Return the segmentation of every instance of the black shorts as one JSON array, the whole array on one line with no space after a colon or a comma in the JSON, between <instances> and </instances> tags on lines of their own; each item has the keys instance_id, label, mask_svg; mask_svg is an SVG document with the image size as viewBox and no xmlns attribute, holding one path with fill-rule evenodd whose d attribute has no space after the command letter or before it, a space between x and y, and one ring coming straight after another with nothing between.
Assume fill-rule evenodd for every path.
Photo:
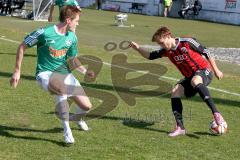
<instances>
[{"instance_id":1,"label":"black shorts","mask_svg":"<svg viewBox=\"0 0 240 160\"><path fill-rule=\"evenodd\" d=\"M186 97L190 97L194 96L197 92L195 88L191 85L191 81L193 77L197 75L201 76L203 80L203 84L206 86L208 86L211 82L213 77L213 73L207 69L203 69L201 70L197 70L194 75L194 76L187 78L185 78L179 81L177 84L181 84L184 88L184 94Z\"/></svg>"}]
</instances>

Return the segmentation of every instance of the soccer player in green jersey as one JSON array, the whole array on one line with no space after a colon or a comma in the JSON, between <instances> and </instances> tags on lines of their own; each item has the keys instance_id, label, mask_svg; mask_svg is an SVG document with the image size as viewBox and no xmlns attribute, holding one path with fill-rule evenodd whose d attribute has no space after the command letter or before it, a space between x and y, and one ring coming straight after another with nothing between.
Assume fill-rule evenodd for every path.
<instances>
[{"instance_id":1,"label":"soccer player in green jersey","mask_svg":"<svg viewBox=\"0 0 240 160\"><path fill-rule=\"evenodd\" d=\"M71 72L72 69L75 69L81 73L87 74L90 78L94 78L94 72L88 70L79 62L77 57L78 49L77 45L78 43L77 38L74 32L73 32L78 24L79 19L81 11L77 7L73 6L64 6L61 11L59 19L60 23L37 30L26 36L23 42L19 45L16 56L16 62L15 69L10 81L11 86L16 88L20 79L21 67L23 56L26 49L37 45L37 57L36 78L41 87L46 90L56 95L56 99L59 116L62 120L63 125L64 129L64 139L66 143L74 143L74 139L72 135L71 129L69 125L69 106L67 100L70 96L79 107L79 112L80 110L82 114L86 114L90 109L92 105L89 99L86 95L83 89L78 81ZM87 124L82 120L76 122L84 130L88 130ZM72 94L77 89L79 94ZM56 77L53 75L59 75ZM57 78L59 77L65 77L63 78Z\"/></svg>"},{"instance_id":2,"label":"soccer player in green jersey","mask_svg":"<svg viewBox=\"0 0 240 160\"><path fill-rule=\"evenodd\" d=\"M56 5L59 6L59 13L61 9L63 6L71 5L69 6L76 6L80 11L81 9L77 1L75 0L55 0L55 3L53 2L50 8L50 14L49 12L48 22L52 22L52 15L54 10L54 6Z\"/></svg>"}]
</instances>

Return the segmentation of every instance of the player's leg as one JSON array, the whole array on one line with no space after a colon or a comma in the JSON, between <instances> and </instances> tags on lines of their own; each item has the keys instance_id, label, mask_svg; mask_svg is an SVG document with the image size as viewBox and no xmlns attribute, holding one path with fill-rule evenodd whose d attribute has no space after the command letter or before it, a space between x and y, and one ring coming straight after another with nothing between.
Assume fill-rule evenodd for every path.
<instances>
[{"instance_id":1,"label":"player's leg","mask_svg":"<svg viewBox=\"0 0 240 160\"><path fill-rule=\"evenodd\" d=\"M223 121L225 120L223 118L217 109L215 105L207 87L208 83L209 85L212 79L212 72L211 72L207 70L199 70L199 72L198 70L193 78L192 77L191 84L196 90L199 94L202 99L204 100L207 105L211 110L213 115L214 115L214 119L215 119L217 124L219 124Z\"/></svg>"},{"instance_id":2,"label":"player's leg","mask_svg":"<svg viewBox=\"0 0 240 160\"><path fill-rule=\"evenodd\" d=\"M82 87L82 89L78 88L80 91L81 89L81 93L82 94L71 97L77 105L78 106L77 113L77 114L82 116L86 115L88 111L92 108L92 105L89 99L83 89ZM85 131L89 130L89 129L86 123L83 119L79 119L81 120L77 121L77 125L83 130Z\"/></svg>"},{"instance_id":3,"label":"player's leg","mask_svg":"<svg viewBox=\"0 0 240 160\"><path fill-rule=\"evenodd\" d=\"M166 5L164 8L164 17L167 17L168 7Z\"/></svg>"},{"instance_id":4,"label":"player's leg","mask_svg":"<svg viewBox=\"0 0 240 160\"><path fill-rule=\"evenodd\" d=\"M78 107L77 111L77 117L86 115L88 111L92 108L92 105L89 99L81 85L77 79L71 74L68 74L70 75L66 78L64 83L69 86L72 86L69 88L67 88L68 92L68 96L75 102ZM85 131L89 129L86 123L83 119L80 119L81 120L77 120L77 123L80 128ZM72 115L74 116L70 117L70 121L76 121L76 120L76 116ZM72 87L73 86L75 87ZM78 119L80 118L77 118Z\"/></svg>"},{"instance_id":5,"label":"player's leg","mask_svg":"<svg viewBox=\"0 0 240 160\"><path fill-rule=\"evenodd\" d=\"M171 10L172 4L172 0L170 0L167 8L167 12L168 16Z\"/></svg>"},{"instance_id":6,"label":"player's leg","mask_svg":"<svg viewBox=\"0 0 240 160\"><path fill-rule=\"evenodd\" d=\"M174 137L174 136L183 135L185 134L185 128L183 122L182 109L183 111L182 103L180 98L184 95L184 87L180 84L182 83L179 83L173 88L171 98L172 111L176 121L176 126L175 130L170 133L169 136Z\"/></svg>"},{"instance_id":7,"label":"player's leg","mask_svg":"<svg viewBox=\"0 0 240 160\"><path fill-rule=\"evenodd\" d=\"M200 96L205 102L209 107L214 115L215 112L218 112L211 97L208 89L206 85L203 84L203 80L201 76L199 75L197 75L193 77L191 82L192 86L196 89Z\"/></svg>"},{"instance_id":8,"label":"player's leg","mask_svg":"<svg viewBox=\"0 0 240 160\"><path fill-rule=\"evenodd\" d=\"M53 73L49 71L44 71L46 72L42 72L37 75L37 80L40 86L45 90L50 92L51 93L56 94L56 112L58 116L62 121L63 126L64 130L64 141L69 144L74 143L74 139L72 135L71 129L69 123L69 106L67 100L67 96L61 88L62 84L61 79L55 80L57 79L52 79L53 75ZM62 95L61 93L62 91Z\"/></svg>"},{"instance_id":9,"label":"player's leg","mask_svg":"<svg viewBox=\"0 0 240 160\"><path fill-rule=\"evenodd\" d=\"M64 129L64 141L69 144L75 143L73 142L76 140L74 140L70 126L69 121L69 105L67 99L68 98L67 95L57 95L56 98L56 112L58 117L62 120L62 124Z\"/></svg>"},{"instance_id":10,"label":"player's leg","mask_svg":"<svg viewBox=\"0 0 240 160\"><path fill-rule=\"evenodd\" d=\"M183 107L182 108L182 103L180 98L184 95L184 89L182 85L181 84L177 84L173 89L172 91L171 102L173 114L174 114L177 125L178 126L182 128L183 130L184 128L182 113Z\"/></svg>"}]
</instances>

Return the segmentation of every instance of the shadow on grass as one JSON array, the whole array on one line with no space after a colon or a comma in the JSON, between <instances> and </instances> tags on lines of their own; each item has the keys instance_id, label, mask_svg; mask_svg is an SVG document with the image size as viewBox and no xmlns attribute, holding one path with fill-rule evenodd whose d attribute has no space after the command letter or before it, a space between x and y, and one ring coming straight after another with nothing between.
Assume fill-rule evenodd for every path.
<instances>
[{"instance_id":1,"label":"shadow on grass","mask_svg":"<svg viewBox=\"0 0 240 160\"><path fill-rule=\"evenodd\" d=\"M8 52L0 52L0 55L9 55L16 56L16 53ZM25 52L24 57L38 57L36 55L30 54L26 54Z\"/></svg>"},{"instance_id":2,"label":"shadow on grass","mask_svg":"<svg viewBox=\"0 0 240 160\"><path fill-rule=\"evenodd\" d=\"M0 77L6 77L10 79L13 73L0 71ZM28 80L36 80L35 76L25 75L21 74L21 78Z\"/></svg>"},{"instance_id":3,"label":"shadow on grass","mask_svg":"<svg viewBox=\"0 0 240 160\"><path fill-rule=\"evenodd\" d=\"M194 132L194 134L205 136L214 136L212 137L218 136L207 132Z\"/></svg>"},{"instance_id":4,"label":"shadow on grass","mask_svg":"<svg viewBox=\"0 0 240 160\"><path fill-rule=\"evenodd\" d=\"M134 128L140 129L144 129L149 131L160 132L165 134L168 135L169 133L168 131L159 129L151 128L149 127L155 124L154 122L148 122L148 121L132 119L120 117L106 116L105 116L100 119L120 120L124 121L123 122L123 125ZM190 134L188 133L185 135L191 138L199 139L200 138L199 136L195 134Z\"/></svg>"},{"instance_id":5,"label":"shadow on grass","mask_svg":"<svg viewBox=\"0 0 240 160\"><path fill-rule=\"evenodd\" d=\"M124 125L130 127L141 129L145 129L147 130L161 132L167 134L168 132L164 130L155 129L153 128L149 128L149 126L151 126L155 124L155 122L150 122L142 120L139 120L131 118L120 117L108 116L104 116L101 118L100 119L116 120L121 120L123 124Z\"/></svg>"},{"instance_id":6,"label":"shadow on grass","mask_svg":"<svg viewBox=\"0 0 240 160\"><path fill-rule=\"evenodd\" d=\"M62 129L60 128L55 128L47 130L39 130L26 128L22 128L12 127L8 126L0 125L0 136L6 137L8 138L12 138L28 140L41 141L45 141L53 143L59 146L66 147L70 146L68 145L63 142L61 142L57 141L44 138L33 137L29 136L21 136L15 135L9 132L10 131L14 131L12 132L16 131L27 132L32 132L49 133L58 133L62 131Z\"/></svg>"}]
</instances>

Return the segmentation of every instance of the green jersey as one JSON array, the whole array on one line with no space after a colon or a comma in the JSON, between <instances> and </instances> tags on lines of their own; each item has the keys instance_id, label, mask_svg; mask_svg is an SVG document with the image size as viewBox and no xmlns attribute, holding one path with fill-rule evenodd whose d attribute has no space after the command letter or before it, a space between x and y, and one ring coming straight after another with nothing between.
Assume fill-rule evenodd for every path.
<instances>
[{"instance_id":1,"label":"green jersey","mask_svg":"<svg viewBox=\"0 0 240 160\"><path fill-rule=\"evenodd\" d=\"M64 74L69 73L71 72L68 67L67 60L69 58L77 56L78 50L77 46L78 42L77 43L77 38L74 32L72 32L68 31L65 35L58 32L56 25L52 26L49 26L45 28L39 29L33 32L27 36L25 37L24 42L28 47L32 47L36 45L37 45L37 60L36 75L41 72L45 71L49 71L62 73Z\"/></svg>"},{"instance_id":2,"label":"green jersey","mask_svg":"<svg viewBox=\"0 0 240 160\"><path fill-rule=\"evenodd\" d=\"M62 10L60 9L64 6L70 5L71 6L79 6L78 2L75 0L56 0L55 3L55 5L59 6L59 10Z\"/></svg>"}]
</instances>

